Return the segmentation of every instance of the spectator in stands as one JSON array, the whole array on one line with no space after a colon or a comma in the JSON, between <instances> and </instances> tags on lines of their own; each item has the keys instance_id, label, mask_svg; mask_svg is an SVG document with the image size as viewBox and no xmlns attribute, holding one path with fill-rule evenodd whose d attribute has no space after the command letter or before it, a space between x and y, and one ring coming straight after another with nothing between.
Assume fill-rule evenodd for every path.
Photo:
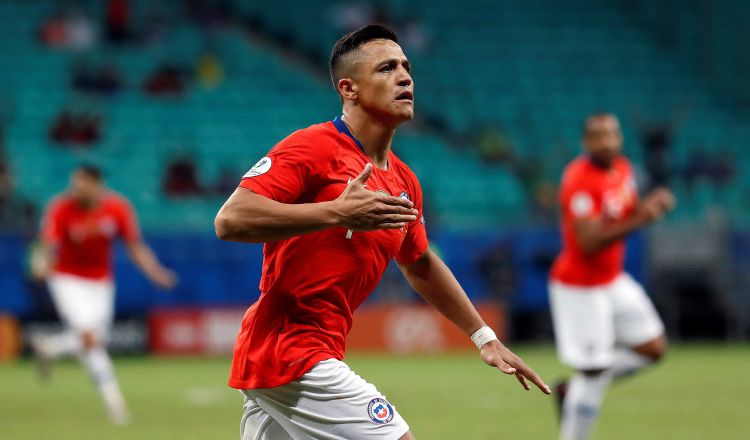
<instances>
[{"instance_id":1,"label":"spectator in stands","mask_svg":"<svg viewBox=\"0 0 750 440\"><path fill-rule=\"evenodd\" d=\"M51 129L49 134L52 141L59 144L71 146L89 146L99 141L101 137L101 116L94 112L79 112L65 108L56 118Z\"/></svg>"},{"instance_id":2,"label":"spectator in stands","mask_svg":"<svg viewBox=\"0 0 750 440\"><path fill-rule=\"evenodd\" d=\"M486 127L481 132L477 141L480 155L483 161L490 163L503 163L507 164L512 162L514 158L513 150L511 145L498 129L494 127Z\"/></svg>"},{"instance_id":3,"label":"spectator in stands","mask_svg":"<svg viewBox=\"0 0 750 440\"><path fill-rule=\"evenodd\" d=\"M203 28L213 28L223 26L231 22L235 14L234 8L232 2L228 0L213 0L209 1L201 0L184 0L184 4L186 11L186 15L188 15L194 23Z\"/></svg>"},{"instance_id":4,"label":"spectator in stands","mask_svg":"<svg viewBox=\"0 0 750 440\"><path fill-rule=\"evenodd\" d=\"M367 3L355 0L348 0L337 4L330 10L330 20L337 32L342 34L347 33L366 25L377 21L375 12Z\"/></svg>"},{"instance_id":5,"label":"spectator in stands","mask_svg":"<svg viewBox=\"0 0 750 440\"><path fill-rule=\"evenodd\" d=\"M0 233L20 233L27 237L34 237L37 221L37 209L35 205L19 194L15 191L15 187L11 171L6 163L0 163Z\"/></svg>"},{"instance_id":6,"label":"spectator in stands","mask_svg":"<svg viewBox=\"0 0 750 440\"><path fill-rule=\"evenodd\" d=\"M644 159L646 170L649 176L650 184L651 188L659 187L668 185L671 172L669 165L670 164L669 155L672 144L672 127L667 123L650 126L646 128L642 133L642 143L644 150Z\"/></svg>"},{"instance_id":7,"label":"spectator in stands","mask_svg":"<svg viewBox=\"0 0 750 440\"><path fill-rule=\"evenodd\" d=\"M74 9L69 11L65 10L60 11L46 18L42 23L39 30L39 37L42 42L48 46L60 49L69 49L81 51L88 49L95 45L98 39L98 33L90 18L81 9Z\"/></svg>"},{"instance_id":8,"label":"spectator in stands","mask_svg":"<svg viewBox=\"0 0 750 440\"><path fill-rule=\"evenodd\" d=\"M421 53L428 49L430 44L430 35L424 26L422 22L414 18L407 18L403 23L398 26L400 38L405 48L407 48L410 53Z\"/></svg>"},{"instance_id":9,"label":"spectator in stands","mask_svg":"<svg viewBox=\"0 0 750 440\"><path fill-rule=\"evenodd\" d=\"M221 60L216 52L211 50L206 50L199 58L196 67L196 76L200 84L206 89L213 89L219 85L223 78L223 69Z\"/></svg>"},{"instance_id":10,"label":"spectator in stands","mask_svg":"<svg viewBox=\"0 0 750 440\"><path fill-rule=\"evenodd\" d=\"M96 65L85 59L80 59L74 64L73 69L71 82L74 89L83 93L107 96L111 96L117 93L121 88L123 84L120 72L114 64L108 63Z\"/></svg>"},{"instance_id":11,"label":"spectator in stands","mask_svg":"<svg viewBox=\"0 0 750 440\"><path fill-rule=\"evenodd\" d=\"M134 36L131 31L129 24L130 7L129 0L109 0L107 4L106 15L106 32L107 38L110 42L118 44L127 42L132 40Z\"/></svg>"},{"instance_id":12,"label":"spectator in stands","mask_svg":"<svg viewBox=\"0 0 750 440\"><path fill-rule=\"evenodd\" d=\"M237 173L235 169L231 167L224 167L219 171L219 176L214 186L214 194L221 195L225 196L232 193L236 189L237 185Z\"/></svg>"},{"instance_id":13,"label":"spectator in stands","mask_svg":"<svg viewBox=\"0 0 750 440\"><path fill-rule=\"evenodd\" d=\"M716 185L727 185L733 180L735 173L735 167L733 158L727 147L719 147L719 154L714 156L715 164L714 163L713 178Z\"/></svg>"},{"instance_id":14,"label":"spectator in stands","mask_svg":"<svg viewBox=\"0 0 750 440\"><path fill-rule=\"evenodd\" d=\"M170 63L164 63L156 68L154 71L146 80L143 87L146 93L153 96L177 96L182 95L186 87L189 75L185 69Z\"/></svg>"},{"instance_id":15,"label":"spectator in stands","mask_svg":"<svg viewBox=\"0 0 750 440\"><path fill-rule=\"evenodd\" d=\"M682 173L682 177L690 190L697 182L703 180L707 181L715 185L724 185L731 181L734 174L734 168L732 160L729 154L725 151L720 154L710 154L702 147L699 146L692 149L689 154L687 161Z\"/></svg>"},{"instance_id":16,"label":"spectator in stands","mask_svg":"<svg viewBox=\"0 0 750 440\"><path fill-rule=\"evenodd\" d=\"M178 198L202 195L203 191L198 179L197 173L197 168L193 159L188 157L177 157L170 162L166 168L165 179L163 185L163 190L168 196Z\"/></svg>"}]
</instances>

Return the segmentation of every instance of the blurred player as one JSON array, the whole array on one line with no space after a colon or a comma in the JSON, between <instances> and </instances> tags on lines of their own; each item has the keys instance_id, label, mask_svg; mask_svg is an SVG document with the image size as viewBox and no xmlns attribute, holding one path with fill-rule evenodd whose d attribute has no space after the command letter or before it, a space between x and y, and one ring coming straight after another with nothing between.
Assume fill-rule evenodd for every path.
<instances>
[{"instance_id":1,"label":"blurred player","mask_svg":"<svg viewBox=\"0 0 750 440\"><path fill-rule=\"evenodd\" d=\"M397 126L413 118L414 99L410 65L390 28L374 24L342 37L334 47L330 61L331 77L343 104L343 116L297 131L282 141L249 170L239 186L218 213L215 224L217 235L224 240L265 243L261 298L247 311L236 343L229 385L242 390L245 398L242 439L413 439L404 420L376 388L355 374L343 361L345 337L351 328L353 311L370 295L392 257L415 290L466 333L481 350L481 360L507 374L514 374L527 390L527 378L548 394L550 388L519 358L506 348L483 321L448 268L429 248L422 213L422 193L416 176L390 149Z\"/></svg>"},{"instance_id":2,"label":"blurred player","mask_svg":"<svg viewBox=\"0 0 750 440\"><path fill-rule=\"evenodd\" d=\"M99 169L85 164L72 172L69 191L56 197L46 209L41 232L42 252L35 259L34 272L37 277L46 279L56 308L66 328L63 333L50 336L35 335L32 339L32 346L42 374L47 373L51 360L68 355L77 355L103 398L109 417L114 423L123 424L129 422L129 415L106 348L109 331L113 319L114 291L111 269L111 255L112 241L118 236L123 239L131 259L154 284L167 290L175 285L175 277L172 272L162 267L148 246L143 242L133 209L126 199L104 187Z\"/></svg>"},{"instance_id":3,"label":"blurred player","mask_svg":"<svg viewBox=\"0 0 750 440\"><path fill-rule=\"evenodd\" d=\"M644 289L623 270L625 239L630 233L659 219L673 208L675 202L672 193L663 188L654 190L639 204L636 185L630 163L622 154L622 136L618 119L612 114L594 114L585 121L583 144L587 154L574 160L566 169L561 186L563 249L552 269L549 289L558 353L562 362L578 370L569 382L560 384L556 390L561 406L561 440L581 440L587 438L598 415L605 391L613 379L630 374L662 358L667 346L663 325Z\"/></svg>"}]
</instances>

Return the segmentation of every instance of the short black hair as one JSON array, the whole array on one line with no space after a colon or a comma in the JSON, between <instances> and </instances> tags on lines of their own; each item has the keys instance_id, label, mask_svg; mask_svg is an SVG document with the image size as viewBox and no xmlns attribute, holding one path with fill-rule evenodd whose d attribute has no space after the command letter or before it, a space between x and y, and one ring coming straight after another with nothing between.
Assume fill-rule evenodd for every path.
<instances>
[{"instance_id":1,"label":"short black hair","mask_svg":"<svg viewBox=\"0 0 750 440\"><path fill-rule=\"evenodd\" d=\"M585 118L583 124L582 130L583 136L587 136L589 133L589 124L593 119L597 119L607 117L612 117L619 121L619 119L616 114L608 111L601 110L592 113Z\"/></svg>"},{"instance_id":2,"label":"short black hair","mask_svg":"<svg viewBox=\"0 0 750 440\"><path fill-rule=\"evenodd\" d=\"M333 86L337 89L337 84L339 77L339 61L342 56L354 51L367 42L378 39L385 39L398 43L398 38L396 33L390 26L383 24L370 24L343 36L336 42L331 53L329 64L329 70Z\"/></svg>"},{"instance_id":3,"label":"short black hair","mask_svg":"<svg viewBox=\"0 0 750 440\"><path fill-rule=\"evenodd\" d=\"M75 171L82 173L88 177L98 182L102 180L103 176L101 169L95 165L86 163L87 164L82 164L76 167Z\"/></svg>"}]
</instances>

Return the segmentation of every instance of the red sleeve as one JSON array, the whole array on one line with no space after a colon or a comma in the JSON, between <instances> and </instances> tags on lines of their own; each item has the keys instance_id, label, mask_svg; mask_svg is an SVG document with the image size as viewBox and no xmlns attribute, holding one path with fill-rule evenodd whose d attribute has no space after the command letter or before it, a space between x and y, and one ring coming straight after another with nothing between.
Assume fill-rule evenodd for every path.
<instances>
[{"instance_id":1,"label":"red sleeve","mask_svg":"<svg viewBox=\"0 0 750 440\"><path fill-rule=\"evenodd\" d=\"M577 170L572 170L564 176L560 192L560 199L562 212L565 217L573 219L588 218L598 217L601 213L602 207L602 201L601 192L591 183L591 179L587 179L584 172Z\"/></svg>"},{"instance_id":2,"label":"red sleeve","mask_svg":"<svg viewBox=\"0 0 750 440\"><path fill-rule=\"evenodd\" d=\"M314 185L329 167L332 158L329 143L322 137L317 139L303 130L295 133L280 142L264 157L257 162L243 177L240 186L276 201L284 203L295 203L304 192Z\"/></svg>"},{"instance_id":3,"label":"red sleeve","mask_svg":"<svg viewBox=\"0 0 750 440\"><path fill-rule=\"evenodd\" d=\"M423 208L423 197L420 185L416 177L412 175L412 183L414 194L412 199L415 208L419 213L416 220L408 224L406 236L396 257L398 264L409 264L414 262L420 258L427 250L429 243L427 236Z\"/></svg>"},{"instance_id":4,"label":"red sleeve","mask_svg":"<svg viewBox=\"0 0 750 440\"><path fill-rule=\"evenodd\" d=\"M121 236L126 242L130 242L139 241L141 238L141 233L136 214L134 209L130 203L126 200L123 199L118 201L117 208L118 229Z\"/></svg>"},{"instance_id":5,"label":"red sleeve","mask_svg":"<svg viewBox=\"0 0 750 440\"><path fill-rule=\"evenodd\" d=\"M60 200L53 200L48 206L43 218L41 228L41 238L43 242L53 245L57 244L61 241L63 234L63 227L62 223L63 219L62 212L62 204Z\"/></svg>"}]
</instances>

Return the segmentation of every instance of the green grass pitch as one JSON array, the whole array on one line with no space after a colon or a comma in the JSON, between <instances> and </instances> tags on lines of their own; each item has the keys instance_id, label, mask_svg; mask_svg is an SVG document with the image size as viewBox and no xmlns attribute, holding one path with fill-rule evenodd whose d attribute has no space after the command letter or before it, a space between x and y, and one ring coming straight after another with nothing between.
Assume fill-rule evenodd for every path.
<instances>
[{"instance_id":1,"label":"green grass pitch","mask_svg":"<svg viewBox=\"0 0 750 440\"><path fill-rule=\"evenodd\" d=\"M111 426L106 422L98 397L81 369L73 361L57 364L48 386L38 382L28 360L0 366L0 438L4 440L46 439L66 440L107 439L238 439L242 400L239 393L224 386L229 365L229 359L137 358L116 359L116 369L134 416L134 424L124 427ZM482 364L475 352L455 355L403 357L352 353L346 360L354 370L379 388L404 416L418 439L498 440L503 439L555 439L557 422L552 399L536 391L524 392L513 378L504 377ZM750 440L750 345L711 346L674 346L664 364L634 379L617 384L609 392L594 438L613 440L682 440L701 439ZM550 382L567 371L557 363L552 347L522 347L517 351Z\"/></svg>"}]
</instances>

